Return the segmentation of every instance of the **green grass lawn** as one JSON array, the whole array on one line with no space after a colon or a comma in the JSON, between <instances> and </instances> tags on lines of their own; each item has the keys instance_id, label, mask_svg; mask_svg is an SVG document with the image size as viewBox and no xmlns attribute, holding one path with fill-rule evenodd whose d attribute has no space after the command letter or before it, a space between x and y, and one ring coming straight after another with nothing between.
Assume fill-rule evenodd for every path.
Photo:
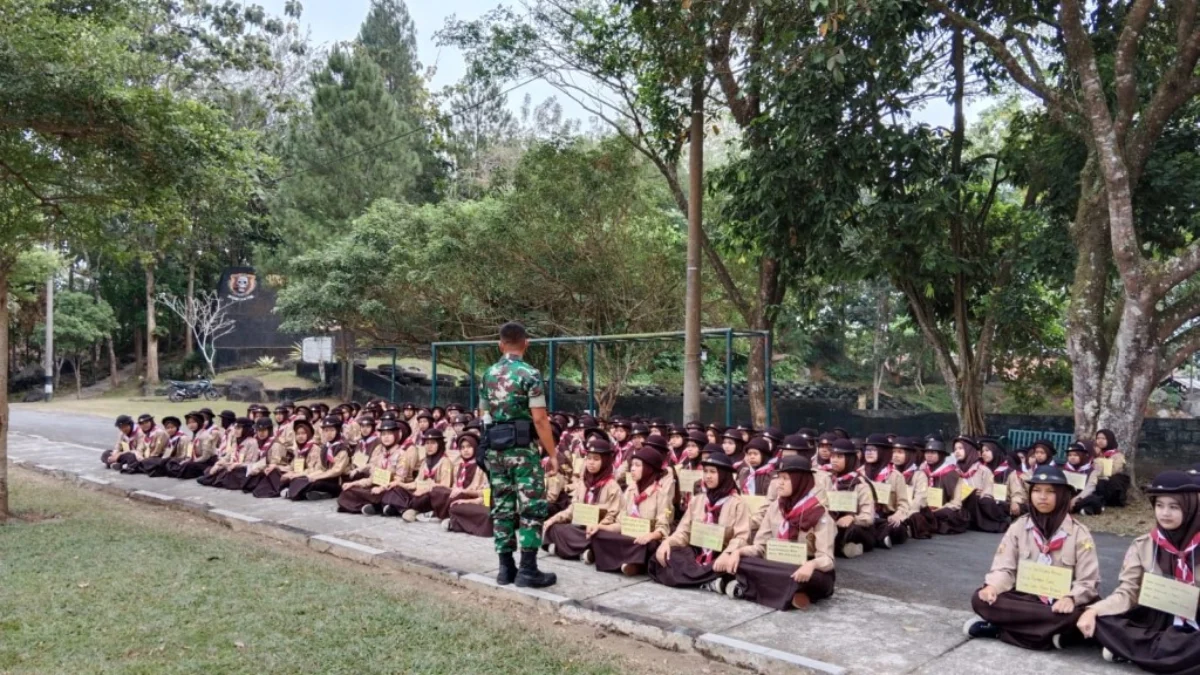
<instances>
[{"instance_id":1,"label":"green grass lawn","mask_svg":"<svg viewBox=\"0 0 1200 675\"><path fill-rule=\"evenodd\" d=\"M114 497L91 492L18 470L13 473L13 505L24 521L0 527L0 668L2 673L568 673L621 673L624 662L587 644L565 645L554 642L548 634L514 620L528 609L510 609L504 615L465 594L432 582L406 583L377 570L262 543L194 517L174 512L148 512Z\"/></svg>"}]
</instances>

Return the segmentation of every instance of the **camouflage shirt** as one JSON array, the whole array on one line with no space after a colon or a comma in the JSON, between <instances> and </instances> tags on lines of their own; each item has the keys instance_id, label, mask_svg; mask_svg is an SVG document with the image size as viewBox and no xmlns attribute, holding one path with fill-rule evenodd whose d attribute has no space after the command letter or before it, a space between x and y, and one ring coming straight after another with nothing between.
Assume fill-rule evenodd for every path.
<instances>
[{"instance_id":1,"label":"camouflage shirt","mask_svg":"<svg viewBox=\"0 0 1200 675\"><path fill-rule=\"evenodd\" d=\"M546 407L546 403L541 376L538 370L514 355L508 354L487 370L483 377L483 397L493 423L498 423L532 419L531 407Z\"/></svg>"}]
</instances>

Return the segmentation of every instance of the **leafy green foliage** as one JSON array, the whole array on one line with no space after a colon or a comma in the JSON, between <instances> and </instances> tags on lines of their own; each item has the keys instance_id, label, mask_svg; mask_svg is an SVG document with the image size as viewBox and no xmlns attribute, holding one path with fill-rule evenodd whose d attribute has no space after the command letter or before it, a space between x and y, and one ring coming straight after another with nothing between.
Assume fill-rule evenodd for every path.
<instances>
[{"instance_id":1,"label":"leafy green foliage","mask_svg":"<svg viewBox=\"0 0 1200 675\"><path fill-rule=\"evenodd\" d=\"M77 354L87 350L110 334L117 326L111 306L102 299L95 299L90 295L74 291L60 291L55 293L54 302L54 321L53 332L57 350L69 354ZM32 339L35 344L43 344L45 329L43 323L35 327Z\"/></svg>"}]
</instances>

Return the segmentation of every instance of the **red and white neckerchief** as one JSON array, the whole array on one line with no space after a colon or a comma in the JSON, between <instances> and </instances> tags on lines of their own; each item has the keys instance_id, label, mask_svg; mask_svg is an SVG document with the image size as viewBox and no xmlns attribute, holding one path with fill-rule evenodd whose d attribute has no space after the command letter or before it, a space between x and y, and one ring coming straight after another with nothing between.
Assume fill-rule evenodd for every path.
<instances>
[{"instance_id":1,"label":"red and white neckerchief","mask_svg":"<svg viewBox=\"0 0 1200 675\"><path fill-rule=\"evenodd\" d=\"M670 465L676 464L679 462L680 456L675 450L674 448L668 448L668 455L664 463L664 468Z\"/></svg>"},{"instance_id":2,"label":"red and white neckerchief","mask_svg":"<svg viewBox=\"0 0 1200 675\"><path fill-rule=\"evenodd\" d=\"M876 476L875 482L881 483L885 482L895 470L895 465L891 463L887 463L879 472Z\"/></svg>"},{"instance_id":3,"label":"red and white neckerchief","mask_svg":"<svg viewBox=\"0 0 1200 675\"><path fill-rule=\"evenodd\" d=\"M325 454L325 460L327 464L332 465L337 453L335 449L339 451L346 444L340 439L326 445Z\"/></svg>"},{"instance_id":4,"label":"red and white neckerchief","mask_svg":"<svg viewBox=\"0 0 1200 675\"><path fill-rule=\"evenodd\" d=\"M911 481L913 476L920 470L919 466L915 462L908 467L908 468L903 471L903 475L906 483L911 485Z\"/></svg>"},{"instance_id":5,"label":"red and white neckerchief","mask_svg":"<svg viewBox=\"0 0 1200 675\"><path fill-rule=\"evenodd\" d=\"M1090 474L1092 470L1092 461L1076 467L1068 462L1063 465L1063 471L1073 473Z\"/></svg>"},{"instance_id":6,"label":"red and white neckerchief","mask_svg":"<svg viewBox=\"0 0 1200 675\"><path fill-rule=\"evenodd\" d=\"M1050 541L1046 542L1043 535L1034 525L1032 518L1028 518L1025 529L1031 533L1039 550L1037 563L1048 565L1053 565L1052 553L1062 549L1068 536L1066 530L1062 527L1051 537ZM1039 597L1043 603L1048 605L1052 604L1058 598L1051 598L1043 596Z\"/></svg>"},{"instance_id":7,"label":"red and white neckerchief","mask_svg":"<svg viewBox=\"0 0 1200 675\"><path fill-rule=\"evenodd\" d=\"M465 488L466 476L466 469L468 465L474 465L476 460L472 459L471 460L463 462L460 466L457 473L455 483L455 487L460 488Z\"/></svg>"},{"instance_id":8,"label":"red and white neckerchief","mask_svg":"<svg viewBox=\"0 0 1200 675\"><path fill-rule=\"evenodd\" d=\"M832 472L832 466L830 462L825 464L819 464L817 468L821 471L828 472Z\"/></svg>"},{"instance_id":9,"label":"red and white neckerchief","mask_svg":"<svg viewBox=\"0 0 1200 675\"><path fill-rule=\"evenodd\" d=\"M180 431L177 430L168 440L168 446L173 450L177 448L180 441L184 438L184 434Z\"/></svg>"},{"instance_id":10,"label":"red and white neckerchief","mask_svg":"<svg viewBox=\"0 0 1200 675\"><path fill-rule=\"evenodd\" d=\"M932 486L936 480L949 474L956 472L960 474L956 463L950 461L944 460L941 466L936 470L931 470L927 462L922 469L929 479L929 484Z\"/></svg>"},{"instance_id":11,"label":"red and white neckerchief","mask_svg":"<svg viewBox=\"0 0 1200 675\"><path fill-rule=\"evenodd\" d=\"M1157 548L1169 553L1175 557L1176 563L1173 567L1174 580L1178 582L1191 585L1195 585L1195 552L1200 543L1200 532L1184 546L1182 551L1176 548L1162 532L1160 528L1156 528L1151 534L1151 539ZM1194 629L1200 629L1196 622L1185 617L1175 616L1174 621L1174 627L1181 627L1186 624ZM1157 549L1153 557L1157 558Z\"/></svg>"},{"instance_id":12,"label":"red and white neckerchief","mask_svg":"<svg viewBox=\"0 0 1200 675\"><path fill-rule=\"evenodd\" d=\"M365 453L369 453L370 449L369 447L378 437L377 433L373 432L371 435L360 439L359 444L360 450Z\"/></svg>"},{"instance_id":13,"label":"red and white neckerchief","mask_svg":"<svg viewBox=\"0 0 1200 675\"><path fill-rule=\"evenodd\" d=\"M437 472L445 458L440 456L431 468L427 463L422 465L421 472L421 476L422 480L433 480Z\"/></svg>"},{"instance_id":14,"label":"red and white neckerchief","mask_svg":"<svg viewBox=\"0 0 1200 675\"><path fill-rule=\"evenodd\" d=\"M742 489L742 494L752 495L756 494L756 489L758 476L763 475L768 475L774 471L774 467L768 464L753 470L744 478Z\"/></svg>"},{"instance_id":15,"label":"red and white neckerchief","mask_svg":"<svg viewBox=\"0 0 1200 675\"><path fill-rule=\"evenodd\" d=\"M1003 478L1008 471L1010 467L1008 465L1007 461L1004 461L994 469L992 470L994 478Z\"/></svg>"},{"instance_id":16,"label":"red and white neckerchief","mask_svg":"<svg viewBox=\"0 0 1200 675\"><path fill-rule=\"evenodd\" d=\"M847 473L834 477L834 482L835 490L840 489L840 486L848 486L855 480L861 476L856 472L847 472Z\"/></svg>"},{"instance_id":17,"label":"red and white neckerchief","mask_svg":"<svg viewBox=\"0 0 1200 675\"><path fill-rule=\"evenodd\" d=\"M398 464L398 460L403 456L402 449L399 445L390 447L382 446L381 463L379 468L386 469L391 469L393 465Z\"/></svg>"},{"instance_id":18,"label":"red and white neckerchief","mask_svg":"<svg viewBox=\"0 0 1200 675\"><path fill-rule=\"evenodd\" d=\"M790 540L791 528L790 521L797 520L808 510L820 504L815 489L812 490L784 516L780 525L777 529L776 536L778 540Z\"/></svg>"},{"instance_id":19,"label":"red and white neckerchief","mask_svg":"<svg viewBox=\"0 0 1200 675\"><path fill-rule=\"evenodd\" d=\"M977 461L966 471L959 470L959 475L963 478L968 480L972 478L983 466L982 462ZM954 466L958 467L955 463Z\"/></svg>"},{"instance_id":20,"label":"red and white neckerchief","mask_svg":"<svg viewBox=\"0 0 1200 675\"><path fill-rule=\"evenodd\" d=\"M633 501L630 503L629 514L634 517L641 517L639 505L658 492L660 484L656 481L651 488L636 495Z\"/></svg>"},{"instance_id":21,"label":"red and white neckerchief","mask_svg":"<svg viewBox=\"0 0 1200 675\"><path fill-rule=\"evenodd\" d=\"M611 473L603 479L598 480L586 489L584 503L587 504L595 504L600 489L614 478Z\"/></svg>"},{"instance_id":22,"label":"red and white neckerchief","mask_svg":"<svg viewBox=\"0 0 1200 675\"><path fill-rule=\"evenodd\" d=\"M135 449L139 439L140 429L135 429L130 435L121 434L121 442L126 443L131 450Z\"/></svg>"},{"instance_id":23,"label":"red and white neckerchief","mask_svg":"<svg viewBox=\"0 0 1200 675\"><path fill-rule=\"evenodd\" d=\"M704 503L704 524L713 524L718 521L724 504L729 500L732 494L724 497L714 504ZM697 557L697 563L703 565L708 565L712 562L714 551L710 549L702 549L702 552Z\"/></svg>"},{"instance_id":24,"label":"red and white neckerchief","mask_svg":"<svg viewBox=\"0 0 1200 675\"><path fill-rule=\"evenodd\" d=\"M1121 451L1118 449L1111 450L1107 450L1103 452L1104 458L1111 458L1115 455Z\"/></svg>"},{"instance_id":25,"label":"red and white neckerchief","mask_svg":"<svg viewBox=\"0 0 1200 675\"><path fill-rule=\"evenodd\" d=\"M265 455L269 450L269 449L274 443L276 439L275 435L273 435L264 441L258 441L258 446L260 454Z\"/></svg>"}]
</instances>

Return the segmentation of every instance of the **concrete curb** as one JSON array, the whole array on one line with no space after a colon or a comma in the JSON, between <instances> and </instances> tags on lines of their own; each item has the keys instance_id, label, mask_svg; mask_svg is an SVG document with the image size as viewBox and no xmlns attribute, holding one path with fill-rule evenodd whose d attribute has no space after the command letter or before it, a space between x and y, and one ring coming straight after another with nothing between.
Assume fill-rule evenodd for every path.
<instances>
[{"instance_id":1,"label":"concrete curb","mask_svg":"<svg viewBox=\"0 0 1200 675\"><path fill-rule=\"evenodd\" d=\"M842 667L718 634L706 633L655 618L608 607L590 600L577 601L549 591L498 585L492 577L471 573L353 541L146 490L124 488L110 481L24 460L10 460L11 465L77 484L84 488L121 496L149 505L191 512L236 531L254 532L280 542L305 546L315 551L370 566L394 569L554 613L569 621L601 627L671 651L698 653L714 660L767 674L804 672L831 675L846 675L849 671Z\"/></svg>"}]
</instances>

